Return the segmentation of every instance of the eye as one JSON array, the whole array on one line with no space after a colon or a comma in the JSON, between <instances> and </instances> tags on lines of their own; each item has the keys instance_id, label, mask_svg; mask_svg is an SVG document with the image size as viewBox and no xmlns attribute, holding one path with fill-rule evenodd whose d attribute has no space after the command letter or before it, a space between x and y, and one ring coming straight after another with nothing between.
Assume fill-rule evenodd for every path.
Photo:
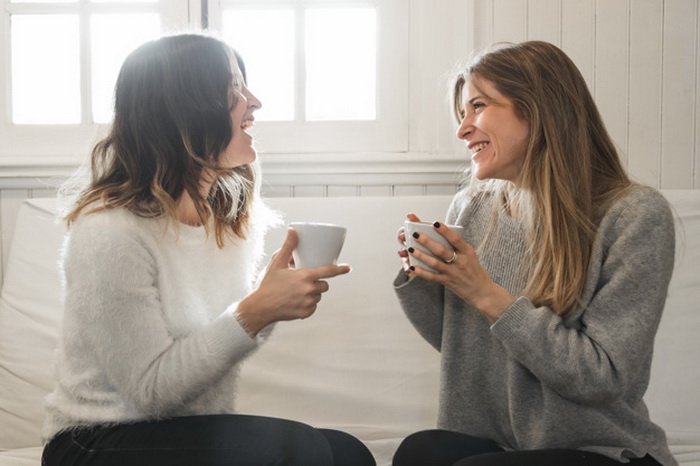
<instances>
[{"instance_id":1,"label":"eye","mask_svg":"<svg viewBox=\"0 0 700 466\"><path fill-rule=\"evenodd\" d=\"M472 104L472 108L475 113L477 113L479 110L480 109L485 107L485 104L482 102L473 102Z\"/></svg>"}]
</instances>

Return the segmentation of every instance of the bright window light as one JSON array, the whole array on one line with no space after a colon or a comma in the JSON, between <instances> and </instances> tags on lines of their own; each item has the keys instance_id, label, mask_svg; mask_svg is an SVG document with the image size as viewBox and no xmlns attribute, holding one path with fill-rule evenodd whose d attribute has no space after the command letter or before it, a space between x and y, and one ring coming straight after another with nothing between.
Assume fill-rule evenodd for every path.
<instances>
[{"instance_id":1,"label":"bright window light","mask_svg":"<svg viewBox=\"0 0 700 466\"><path fill-rule=\"evenodd\" d=\"M266 9L262 10L231 9L222 12L223 39L239 52L245 63L249 88L262 102L262 109L256 113L257 120L289 121L294 119L295 97L294 47L295 39L295 24L294 11L290 9Z\"/></svg>"},{"instance_id":2,"label":"bright window light","mask_svg":"<svg viewBox=\"0 0 700 466\"><path fill-rule=\"evenodd\" d=\"M376 118L375 98L376 90L376 12L374 8L314 8L306 10L305 23L306 93L306 120L371 120Z\"/></svg>"},{"instance_id":3,"label":"bright window light","mask_svg":"<svg viewBox=\"0 0 700 466\"><path fill-rule=\"evenodd\" d=\"M79 19L77 15L66 14L62 15L18 15L11 15L12 122L18 124L71 124L80 123L81 115L79 36ZM38 40L37 31L41 31L41 40Z\"/></svg>"},{"instance_id":4,"label":"bright window light","mask_svg":"<svg viewBox=\"0 0 700 466\"><path fill-rule=\"evenodd\" d=\"M93 120L98 123L105 123L111 121L113 114L113 92L119 70L124 60L130 52L143 43L158 37L160 32L160 19L158 14L96 14L91 16L91 20L92 100L92 106ZM128 35L123 33L129 31Z\"/></svg>"}]
</instances>

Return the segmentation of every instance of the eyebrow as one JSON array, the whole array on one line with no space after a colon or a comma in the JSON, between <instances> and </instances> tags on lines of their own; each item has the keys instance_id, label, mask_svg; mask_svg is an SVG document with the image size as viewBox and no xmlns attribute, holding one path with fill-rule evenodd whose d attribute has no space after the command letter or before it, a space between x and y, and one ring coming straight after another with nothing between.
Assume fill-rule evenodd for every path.
<instances>
[{"instance_id":1,"label":"eyebrow","mask_svg":"<svg viewBox=\"0 0 700 466\"><path fill-rule=\"evenodd\" d=\"M466 103L472 104L475 100L481 99L486 100L490 100L490 98L486 95L480 92L479 93L467 101Z\"/></svg>"},{"instance_id":2,"label":"eyebrow","mask_svg":"<svg viewBox=\"0 0 700 466\"><path fill-rule=\"evenodd\" d=\"M475 101L479 99L485 99L484 95L478 94L477 95L473 97L467 101L465 101L463 105L472 105L474 102Z\"/></svg>"}]
</instances>

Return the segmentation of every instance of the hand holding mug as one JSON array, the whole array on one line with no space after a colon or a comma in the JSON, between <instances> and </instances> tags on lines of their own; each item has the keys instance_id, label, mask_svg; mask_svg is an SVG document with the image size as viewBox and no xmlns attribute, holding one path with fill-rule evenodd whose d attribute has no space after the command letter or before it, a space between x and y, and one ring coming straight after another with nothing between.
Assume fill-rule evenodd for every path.
<instances>
[{"instance_id":1,"label":"hand holding mug","mask_svg":"<svg viewBox=\"0 0 700 466\"><path fill-rule=\"evenodd\" d=\"M330 288L325 279L350 272L350 267L346 265L336 265L332 263L311 268L305 268L301 269L292 267L295 263L293 256L299 242L298 232L290 227L285 241L280 250L273 255L263 278L257 290L247 297L239 305L237 311L244 326L252 335L256 335L260 330L273 322L306 318L314 313L323 295Z\"/></svg>"},{"instance_id":2,"label":"hand holding mug","mask_svg":"<svg viewBox=\"0 0 700 466\"><path fill-rule=\"evenodd\" d=\"M410 252L416 249L430 257L437 259L442 259L444 262L451 263L457 258L455 248L446 237L441 234L431 223L421 222L419 218L413 214L409 214L408 220L404 222L404 226L400 228L397 234L399 242ZM408 261L413 267L419 267L430 272L437 273L437 270L432 266L430 261L411 255ZM461 237L463 231L463 227L458 225L450 225L449 228ZM430 240L425 246L416 240L422 235L427 236ZM405 253L399 252L403 258L409 257Z\"/></svg>"},{"instance_id":3,"label":"hand holding mug","mask_svg":"<svg viewBox=\"0 0 700 466\"><path fill-rule=\"evenodd\" d=\"M446 225L438 221L433 224L420 223L420 225L429 225L433 232L424 226L422 231L415 231L411 234L407 235L399 230L399 239L405 241L409 249L400 251L399 255L406 261L410 261L412 265L407 269L408 274L437 282L448 288L461 298L479 310L494 323L516 300L509 292L494 282L480 263L474 249L457 233L463 231L462 227ZM420 220L414 216L409 215L409 221ZM420 267L419 261L431 269ZM438 234L444 241L435 240ZM416 246L410 246L410 238ZM445 247L444 242L450 245Z\"/></svg>"}]
</instances>

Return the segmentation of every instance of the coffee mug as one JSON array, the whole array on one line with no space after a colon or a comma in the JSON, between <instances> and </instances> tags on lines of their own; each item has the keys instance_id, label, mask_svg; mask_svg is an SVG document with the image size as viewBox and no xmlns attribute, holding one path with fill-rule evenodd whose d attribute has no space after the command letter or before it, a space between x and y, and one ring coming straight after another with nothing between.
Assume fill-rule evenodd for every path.
<instances>
[{"instance_id":1,"label":"coffee mug","mask_svg":"<svg viewBox=\"0 0 700 466\"><path fill-rule=\"evenodd\" d=\"M417 232L421 235L426 235L451 251L455 251L451 245L439 232L435 230L432 223L424 222L419 222L405 221L403 227L399 228L397 235L397 239L404 232L406 240L404 244L399 238L399 243L407 248L411 247L436 257L424 247L416 242L413 233ZM414 266L420 267L432 273L437 271L413 256L409 256L409 262ZM464 230L462 226L456 225L446 225L451 229L461 236Z\"/></svg>"},{"instance_id":2,"label":"coffee mug","mask_svg":"<svg viewBox=\"0 0 700 466\"><path fill-rule=\"evenodd\" d=\"M293 252L293 256L296 268L312 268L327 265L336 264L345 240L347 228L333 224L309 222L293 222L288 225L297 232L298 238L298 242L297 246Z\"/></svg>"}]
</instances>

